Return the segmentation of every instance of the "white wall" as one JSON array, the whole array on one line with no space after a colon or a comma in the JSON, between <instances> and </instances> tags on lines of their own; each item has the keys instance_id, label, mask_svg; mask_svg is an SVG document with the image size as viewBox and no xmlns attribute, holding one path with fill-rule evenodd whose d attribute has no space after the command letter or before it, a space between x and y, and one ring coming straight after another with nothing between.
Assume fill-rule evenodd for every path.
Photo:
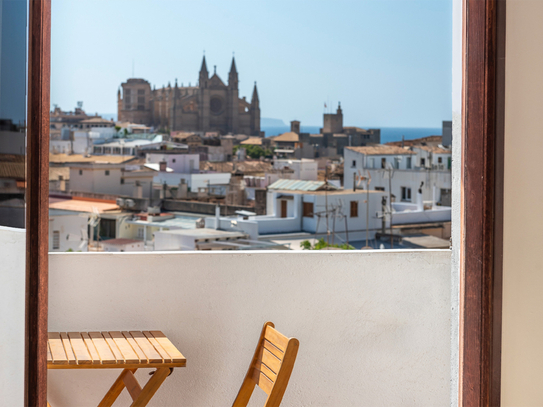
<instances>
[{"instance_id":1,"label":"white wall","mask_svg":"<svg viewBox=\"0 0 543 407\"><path fill-rule=\"evenodd\" d=\"M68 250L85 252L88 250L87 243L81 240L77 240L84 236L88 238L88 214L82 213L81 214L74 212L73 216L64 214L60 215L49 215L49 251L67 252ZM53 231L59 231L59 249L53 249ZM84 231L84 235L82 235L82 230ZM70 235L71 239L68 238Z\"/></svg>"},{"instance_id":2,"label":"white wall","mask_svg":"<svg viewBox=\"0 0 543 407\"><path fill-rule=\"evenodd\" d=\"M313 160L287 160L275 159L274 162L274 169L280 170L286 168L293 170L294 172L292 179L308 180L315 181L318 179L318 163Z\"/></svg>"},{"instance_id":3,"label":"white wall","mask_svg":"<svg viewBox=\"0 0 543 407\"><path fill-rule=\"evenodd\" d=\"M450 357L450 251L419 251L324 252L178 253L132 254L84 253L50 255L49 327L53 331L162 329L187 357L187 367L175 371L156 394L153 406L225 406L232 402L244 377L263 323L268 320L275 322L277 329L300 340L300 351L282 406L443 406L449 404ZM57 370L48 372L49 402L54 406L96 406L119 372L92 370ZM147 370L135 374L143 381L148 380ZM127 405L130 398L124 393L118 405Z\"/></svg>"},{"instance_id":4,"label":"white wall","mask_svg":"<svg viewBox=\"0 0 543 407\"><path fill-rule=\"evenodd\" d=\"M26 234L23 229L0 227L0 258L2 262L0 269L0 328L2 335L0 342L0 387L0 401L3 406L24 406L24 364L25 342L25 244Z\"/></svg>"},{"instance_id":5,"label":"white wall","mask_svg":"<svg viewBox=\"0 0 543 407\"><path fill-rule=\"evenodd\" d=\"M156 184L162 184L166 183L168 186L175 187L179 185L181 179L184 179L191 191L192 192L198 192L198 188L206 188L211 185L226 185L230 183L231 173L212 173L200 174L157 172L153 181Z\"/></svg>"},{"instance_id":6,"label":"white wall","mask_svg":"<svg viewBox=\"0 0 543 407\"><path fill-rule=\"evenodd\" d=\"M70 190L83 192L107 194L119 194L121 187L120 179L121 179L121 168L96 168L88 167L84 168L72 167L70 169ZM80 170L82 170L82 175L78 174ZM107 170L109 171L109 175L105 175Z\"/></svg>"},{"instance_id":7,"label":"white wall","mask_svg":"<svg viewBox=\"0 0 543 407\"><path fill-rule=\"evenodd\" d=\"M452 184L451 177L451 171L423 170L398 170L393 172L393 177L391 183L392 189L392 193L396 198L396 202L401 201L401 187L411 188L411 202L416 202L417 192L420 186L421 182L424 182L423 189L423 199L428 201L433 199L433 187L437 187L437 200L441 201L441 189L451 189ZM378 187L384 187L388 195L389 185L389 180L384 170L369 170L371 178L370 190ZM347 170L344 172L345 188L352 188L353 178L353 171ZM365 170L362 175L366 176Z\"/></svg>"},{"instance_id":8,"label":"white wall","mask_svg":"<svg viewBox=\"0 0 543 407\"><path fill-rule=\"evenodd\" d=\"M159 163L163 161L167 162L167 167L171 168L176 173L190 173L194 171L199 171L199 154L169 154L151 153L147 153L146 158L147 163Z\"/></svg>"},{"instance_id":9,"label":"white wall","mask_svg":"<svg viewBox=\"0 0 543 407\"><path fill-rule=\"evenodd\" d=\"M543 150L543 139L540 132L543 127L543 56L541 45L543 34L543 1L507 1L506 34L505 167L503 282L502 391L502 406L526 406L543 405L543 349L542 345L543 331L543 253L541 249L543 238L543 213L541 209L543 194L540 178L541 154Z\"/></svg>"}]
</instances>

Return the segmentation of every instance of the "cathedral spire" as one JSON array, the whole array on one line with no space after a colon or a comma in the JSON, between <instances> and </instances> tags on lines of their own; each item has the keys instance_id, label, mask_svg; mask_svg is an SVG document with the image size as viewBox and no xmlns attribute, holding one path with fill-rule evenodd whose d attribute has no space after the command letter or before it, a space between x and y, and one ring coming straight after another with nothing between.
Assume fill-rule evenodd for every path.
<instances>
[{"instance_id":1,"label":"cathedral spire","mask_svg":"<svg viewBox=\"0 0 543 407\"><path fill-rule=\"evenodd\" d=\"M207 69L206 59L204 54L200 71L199 76L198 84L200 88L207 88L207 83L209 79L209 73ZM190 84L189 82L189 86L190 88Z\"/></svg>"},{"instance_id":2,"label":"cathedral spire","mask_svg":"<svg viewBox=\"0 0 543 407\"><path fill-rule=\"evenodd\" d=\"M256 80L255 82L252 96L251 105L254 106L258 106L259 104L259 98L258 93Z\"/></svg>"},{"instance_id":3,"label":"cathedral spire","mask_svg":"<svg viewBox=\"0 0 543 407\"><path fill-rule=\"evenodd\" d=\"M233 56L231 64L230 73L230 74L234 73L237 74L237 69L235 61L235 57Z\"/></svg>"},{"instance_id":4,"label":"cathedral spire","mask_svg":"<svg viewBox=\"0 0 543 407\"><path fill-rule=\"evenodd\" d=\"M228 84L230 88L237 89L239 80L238 79L238 74L235 61L235 59L233 56L229 75Z\"/></svg>"},{"instance_id":5,"label":"cathedral spire","mask_svg":"<svg viewBox=\"0 0 543 407\"><path fill-rule=\"evenodd\" d=\"M206 61L205 54L204 54L202 62L200 71L200 75L205 74L203 73L208 74L207 66Z\"/></svg>"}]
</instances>

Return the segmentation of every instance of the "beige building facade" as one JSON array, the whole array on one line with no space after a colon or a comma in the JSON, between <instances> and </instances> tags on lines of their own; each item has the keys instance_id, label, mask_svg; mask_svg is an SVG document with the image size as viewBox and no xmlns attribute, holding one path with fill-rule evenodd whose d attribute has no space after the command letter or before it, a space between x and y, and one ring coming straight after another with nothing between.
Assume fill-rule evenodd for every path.
<instances>
[{"instance_id":1,"label":"beige building facade","mask_svg":"<svg viewBox=\"0 0 543 407\"><path fill-rule=\"evenodd\" d=\"M215 72L211 76L208 70L205 55L201 67L197 86L178 86L177 81L173 87L169 84L165 87L158 89L151 89L151 85L147 80L138 78L131 78L122 83L118 91L118 121L143 124L172 131L195 132L217 132L221 134L243 134L260 136L260 107L257 87L255 82L251 101L239 97L239 79L235 59L232 59L227 85Z\"/></svg>"}]
</instances>

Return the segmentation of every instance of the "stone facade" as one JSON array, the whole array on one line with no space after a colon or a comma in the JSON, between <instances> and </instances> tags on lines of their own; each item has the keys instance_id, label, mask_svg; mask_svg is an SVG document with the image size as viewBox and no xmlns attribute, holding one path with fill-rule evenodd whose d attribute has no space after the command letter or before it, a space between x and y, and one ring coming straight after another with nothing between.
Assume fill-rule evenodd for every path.
<instances>
[{"instance_id":1,"label":"stone facade","mask_svg":"<svg viewBox=\"0 0 543 407\"><path fill-rule=\"evenodd\" d=\"M144 79L132 78L121 84L118 94L118 120L147 125L172 131L195 132L204 133L209 132L243 134L260 136L260 110L258 93L255 81L252 98L250 104L245 98L239 98L239 79L234 57L232 61L227 85L223 82L216 72L210 76L204 56L202 63L197 86L178 86L177 81L173 87L169 84L165 87L158 89L151 89L150 83Z\"/></svg>"}]
</instances>

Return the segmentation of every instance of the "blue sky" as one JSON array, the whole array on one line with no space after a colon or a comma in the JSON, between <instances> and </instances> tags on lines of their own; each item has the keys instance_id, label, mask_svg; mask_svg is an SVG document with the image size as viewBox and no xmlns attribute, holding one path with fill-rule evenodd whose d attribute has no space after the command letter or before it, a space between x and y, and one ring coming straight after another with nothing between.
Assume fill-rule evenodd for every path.
<instances>
[{"instance_id":1,"label":"blue sky","mask_svg":"<svg viewBox=\"0 0 543 407\"><path fill-rule=\"evenodd\" d=\"M240 96L251 97L253 83L257 80L263 117L302 121L302 125L321 125L324 102L335 106L341 101L346 125L393 127L441 127L441 120L451 120L452 42L452 0L273 0L53 0L52 5L52 56L51 103L72 110L78 100L83 100L86 112L116 113L116 95L119 84L131 76L134 61L135 76L145 78L158 87L175 81L196 83L204 49L210 72L216 64L218 73L226 82L233 51L240 76Z\"/></svg>"}]
</instances>

